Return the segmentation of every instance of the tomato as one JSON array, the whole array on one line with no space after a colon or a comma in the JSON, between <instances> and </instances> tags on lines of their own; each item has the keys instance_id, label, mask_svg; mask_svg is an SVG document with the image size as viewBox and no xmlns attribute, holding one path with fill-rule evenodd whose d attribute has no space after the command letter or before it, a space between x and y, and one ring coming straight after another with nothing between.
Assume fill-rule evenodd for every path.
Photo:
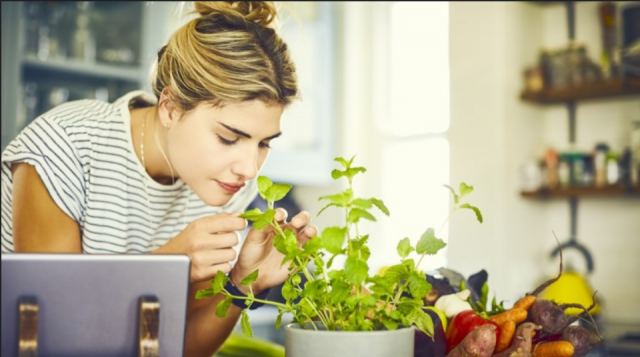
<instances>
[{"instance_id":1,"label":"tomato","mask_svg":"<svg viewBox=\"0 0 640 357\"><path fill-rule=\"evenodd\" d=\"M446 332L447 348L447 353L457 346L464 338L464 337L476 327L487 324L493 324L496 328L496 341L498 341L500 331L497 324L478 315L472 310L465 310L455 315L450 322Z\"/></svg>"}]
</instances>

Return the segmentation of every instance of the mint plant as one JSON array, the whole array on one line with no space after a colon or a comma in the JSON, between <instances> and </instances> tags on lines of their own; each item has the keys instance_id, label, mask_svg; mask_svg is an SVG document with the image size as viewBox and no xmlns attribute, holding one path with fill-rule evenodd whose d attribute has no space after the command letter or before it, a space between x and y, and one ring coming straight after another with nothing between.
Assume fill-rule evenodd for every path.
<instances>
[{"instance_id":1,"label":"mint plant","mask_svg":"<svg viewBox=\"0 0 640 357\"><path fill-rule=\"evenodd\" d=\"M428 228L413 247L409 238L404 238L396 245L400 263L387 267L382 274L369 275L368 260L371 252L367 244L370 237L359 230L359 222L363 220L377 221L373 213L391 214L383 201L374 197L368 198L358 197L353 193L353 177L366 172L364 167L353 166L354 157L349 160L339 157L335 159L342 167L331 172L333 180L346 179L349 185L343 192L320 197L326 204L317 215L332 207L344 211L344 224L325 228L320 235L311 239L303 246L299 245L294 231L288 227L283 228L275 219L275 202L285 197L292 186L273 182L263 175L258 178L259 195L269 204L264 212L257 208L246 212L241 216L251 221L255 229L274 228L273 244L284 256L281 264L289 264L289 274L281 289L284 303L259 299L251 292L245 297L230 294L224 287L228 277L220 271L212 280L210 288L197 291L196 299L208 297L221 293L226 297L217 305L216 314L221 317L225 316L233 299L244 299L247 305L258 302L275 306L278 310L275 328L280 329L283 313L292 314L294 322L305 328L316 329L354 331L390 330L413 325L429 336L433 336L433 323L429 314L424 311L424 298L431 288L419 266L425 256L435 254L447 245L436 235L434 228ZM447 185L453 197L452 211L459 209L469 209L474 212L478 221L482 222L482 214L478 208L460 200L474 190L472 186L461 183L458 191ZM245 309L241 313L241 328L246 335L252 334L248 316ZM256 269L240 283L250 288L260 273ZM337 256L345 259L341 268L332 268Z\"/></svg>"}]
</instances>

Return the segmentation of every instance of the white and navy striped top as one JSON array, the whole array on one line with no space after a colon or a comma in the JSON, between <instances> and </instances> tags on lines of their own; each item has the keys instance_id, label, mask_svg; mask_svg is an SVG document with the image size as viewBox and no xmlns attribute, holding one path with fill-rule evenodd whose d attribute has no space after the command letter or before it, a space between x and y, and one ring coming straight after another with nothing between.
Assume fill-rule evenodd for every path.
<instances>
[{"instance_id":1,"label":"white and navy striped top","mask_svg":"<svg viewBox=\"0 0 640 357\"><path fill-rule=\"evenodd\" d=\"M167 240L176 236L190 222L200 217L225 211L243 211L257 194L257 186L254 179L247 183L224 207L208 207L183 181L177 180L173 185L162 185L151 178L143 168L136 155L132 145L129 107L139 104L151 105L156 99L142 91L133 91L118 99L112 104L96 100L81 100L65 103L39 116L14 138L2 153L1 184L2 201L1 208L1 252L14 252L12 228L12 182L11 163L24 162L33 165L53 200L65 213L79 224L82 236L82 248L84 253L146 253L164 244Z\"/></svg>"}]
</instances>

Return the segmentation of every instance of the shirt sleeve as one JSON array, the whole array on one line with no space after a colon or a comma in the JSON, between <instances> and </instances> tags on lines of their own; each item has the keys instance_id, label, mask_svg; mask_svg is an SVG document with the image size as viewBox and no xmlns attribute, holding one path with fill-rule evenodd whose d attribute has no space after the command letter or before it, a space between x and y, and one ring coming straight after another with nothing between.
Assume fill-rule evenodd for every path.
<instances>
[{"instance_id":1,"label":"shirt sleeve","mask_svg":"<svg viewBox=\"0 0 640 357\"><path fill-rule=\"evenodd\" d=\"M41 116L28 125L7 147L2 154L2 164L9 166L14 163L24 162L34 166L40 178L54 202L66 214L77 222L80 222L83 212L84 194L85 190L82 165L76 149L68 135L56 122Z\"/></svg>"}]
</instances>

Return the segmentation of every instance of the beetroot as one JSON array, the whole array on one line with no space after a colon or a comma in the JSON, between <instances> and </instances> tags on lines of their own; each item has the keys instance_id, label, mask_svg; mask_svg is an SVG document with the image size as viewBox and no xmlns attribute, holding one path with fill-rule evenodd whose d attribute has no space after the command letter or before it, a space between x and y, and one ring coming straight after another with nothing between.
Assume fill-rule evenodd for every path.
<instances>
[{"instance_id":1,"label":"beetroot","mask_svg":"<svg viewBox=\"0 0 640 357\"><path fill-rule=\"evenodd\" d=\"M587 354L592 348L596 344L600 342L600 338L595 334L588 330L584 327L580 326L569 326L562 332L562 339L569 341L574 346L575 352L575 356L581 356Z\"/></svg>"}]
</instances>

